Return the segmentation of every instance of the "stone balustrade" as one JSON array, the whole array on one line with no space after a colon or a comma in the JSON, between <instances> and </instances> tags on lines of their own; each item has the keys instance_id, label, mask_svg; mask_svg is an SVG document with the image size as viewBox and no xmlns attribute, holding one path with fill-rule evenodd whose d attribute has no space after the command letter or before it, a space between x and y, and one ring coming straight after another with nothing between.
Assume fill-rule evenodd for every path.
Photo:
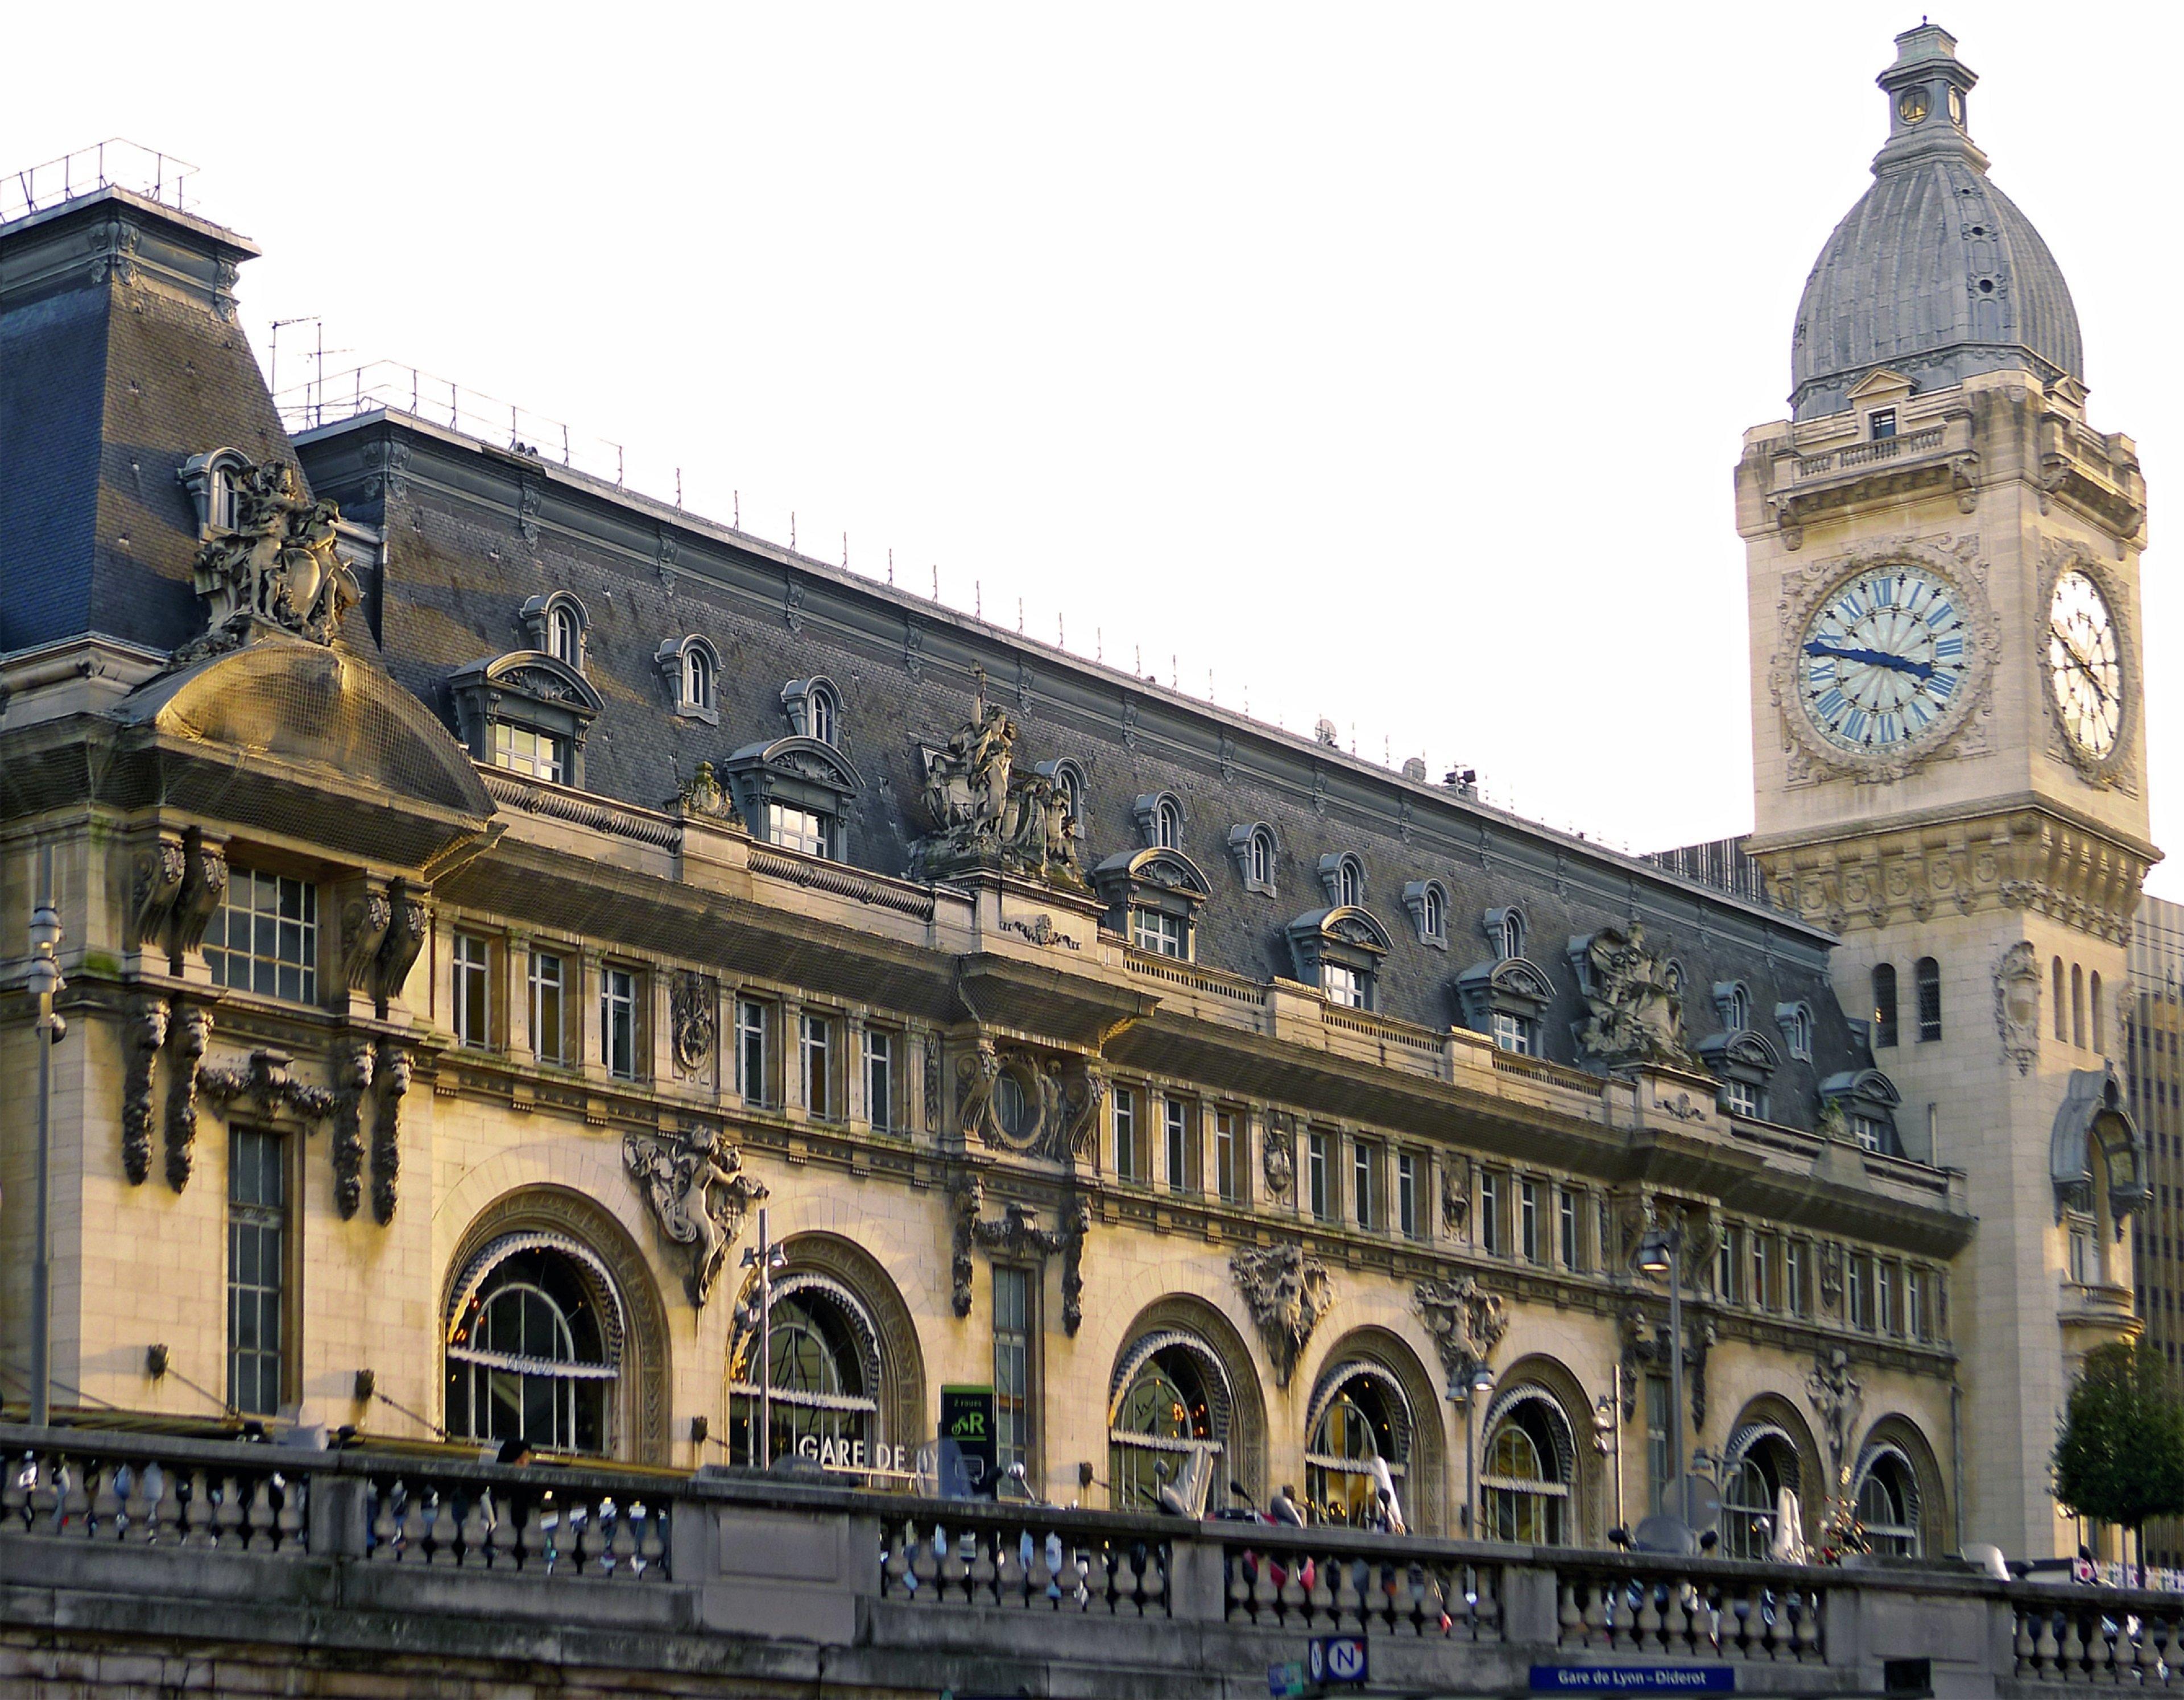
<instances>
[{"instance_id":1,"label":"stone balustrade","mask_svg":"<svg viewBox=\"0 0 2184 1700\"><path fill-rule=\"evenodd\" d=\"M93 1672L111 1658L242 1661L310 1693L312 1669L371 1670L485 1689L546 1662L666 1693L729 1692L722 1671L768 1692L942 1691L1211 1695L1247 1692L1318 1634L1364 1634L1379 1686L1423 1693L1632 1685L1647 1669L1708 1668L1737 1692L2014 1694L2092 1684L2184 1685L2184 1597L1989 1580L1961 1566L1875 1561L1858 1568L1791 1567L1156 1518L861 1492L780 1476L488 1465L442 1451L309 1450L272 1445L0 1425L0 1680L43 1659Z\"/></svg>"}]
</instances>

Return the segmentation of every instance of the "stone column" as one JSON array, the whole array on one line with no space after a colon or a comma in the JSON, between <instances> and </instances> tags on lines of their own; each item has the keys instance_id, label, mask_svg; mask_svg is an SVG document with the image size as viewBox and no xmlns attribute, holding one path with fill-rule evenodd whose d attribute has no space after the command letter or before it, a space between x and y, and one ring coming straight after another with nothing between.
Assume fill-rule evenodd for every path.
<instances>
[{"instance_id":1,"label":"stone column","mask_svg":"<svg viewBox=\"0 0 2184 1700\"><path fill-rule=\"evenodd\" d=\"M784 996L778 1004L780 1028L781 1108L792 1120L803 1120L808 1117L802 1066L802 1019L805 1009L800 1000Z\"/></svg>"},{"instance_id":2,"label":"stone column","mask_svg":"<svg viewBox=\"0 0 2184 1700\"><path fill-rule=\"evenodd\" d=\"M531 1042L528 975L532 939L527 934L510 932L504 942L496 988L499 994L494 1015L499 1041L509 1061L519 1066L527 1066L535 1060Z\"/></svg>"},{"instance_id":3,"label":"stone column","mask_svg":"<svg viewBox=\"0 0 2184 1700\"><path fill-rule=\"evenodd\" d=\"M602 1082L609 1079L599 1013L603 985L604 953L596 948L584 947L577 955L578 971L574 992L576 1006L572 1015L579 1028L576 1051L585 1079Z\"/></svg>"},{"instance_id":4,"label":"stone column","mask_svg":"<svg viewBox=\"0 0 2184 1700\"><path fill-rule=\"evenodd\" d=\"M871 1107L867 1102L868 1083L863 1064L867 1028L865 1012L861 1006L844 1013L839 1023L840 1034L844 1118L853 1131L869 1131L872 1123Z\"/></svg>"}]
</instances>

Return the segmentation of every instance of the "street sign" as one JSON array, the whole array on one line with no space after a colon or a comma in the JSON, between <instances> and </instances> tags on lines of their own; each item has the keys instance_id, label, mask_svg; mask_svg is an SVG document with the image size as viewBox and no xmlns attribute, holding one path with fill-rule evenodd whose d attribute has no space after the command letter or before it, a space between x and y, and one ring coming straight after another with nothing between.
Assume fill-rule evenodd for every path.
<instances>
[{"instance_id":1,"label":"street sign","mask_svg":"<svg viewBox=\"0 0 2184 1700\"><path fill-rule=\"evenodd\" d=\"M1368 1678L1368 1644L1363 1636L1333 1636L1315 1637L1308 1643L1306 1672L1313 1684L1363 1684Z\"/></svg>"},{"instance_id":2,"label":"street sign","mask_svg":"<svg viewBox=\"0 0 2184 1700\"><path fill-rule=\"evenodd\" d=\"M1269 1665L1268 1674L1268 1690L1273 1700L1296 1700L1306 1694L1307 1688L1304 1664L1297 1660Z\"/></svg>"},{"instance_id":3,"label":"street sign","mask_svg":"<svg viewBox=\"0 0 2184 1700\"><path fill-rule=\"evenodd\" d=\"M939 1439L955 1441L965 1463L972 1493L981 1497L994 1497L997 1488L994 1393L990 1386L944 1385L941 1389Z\"/></svg>"},{"instance_id":4,"label":"street sign","mask_svg":"<svg viewBox=\"0 0 2184 1700\"><path fill-rule=\"evenodd\" d=\"M1724 1665L1684 1664L1648 1666L1532 1664L1529 1669L1529 1688L1533 1693L1595 1692L1640 1693L1728 1693L1736 1690L1735 1667Z\"/></svg>"}]
</instances>

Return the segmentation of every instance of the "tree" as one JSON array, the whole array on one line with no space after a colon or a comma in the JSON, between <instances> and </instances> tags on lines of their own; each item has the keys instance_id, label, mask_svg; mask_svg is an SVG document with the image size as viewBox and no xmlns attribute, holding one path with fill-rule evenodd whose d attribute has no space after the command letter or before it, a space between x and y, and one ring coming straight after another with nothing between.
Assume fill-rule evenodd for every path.
<instances>
[{"instance_id":1,"label":"tree","mask_svg":"<svg viewBox=\"0 0 2184 1700\"><path fill-rule=\"evenodd\" d=\"M2184 1412L2160 1356L2126 1342L2100 1346L2089 1354L2070 1392L2053 1458L2055 1497L2069 1511L2138 1533L2148 1518L2184 1513Z\"/></svg>"}]
</instances>

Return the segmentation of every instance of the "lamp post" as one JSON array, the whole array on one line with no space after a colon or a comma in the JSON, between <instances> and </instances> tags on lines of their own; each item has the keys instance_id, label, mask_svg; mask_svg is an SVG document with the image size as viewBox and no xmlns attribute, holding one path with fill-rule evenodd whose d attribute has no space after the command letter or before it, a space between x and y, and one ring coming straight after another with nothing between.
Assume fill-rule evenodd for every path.
<instances>
[{"instance_id":1,"label":"lamp post","mask_svg":"<svg viewBox=\"0 0 2184 1700\"><path fill-rule=\"evenodd\" d=\"M1612 1456L1613 1465L1615 1516L1613 1526L1619 1529L1624 1525L1623 1469L1615 1396L1613 1392L1602 1395L1596 1402L1594 1415L1595 1446L1605 1460Z\"/></svg>"},{"instance_id":2,"label":"lamp post","mask_svg":"<svg viewBox=\"0 0 2184 1700\"><path fill-rule=\"evenodd\" d=\"M1494 1384L1493 1374L1483 1360L1475 1361L1468 1375L1451 1387L1451 1397L1460 1397L1464 1404L1467 1472L1467 1491L1463 1518L1468 1532L1478 1539L1479 1470L1475 1441L1476 1410L1479 1402L1490 1391Z\"/></svg>"},{"instance_id":3,"label":"lamp post","mask_svg":"<svg viewBox=\"0 0 2184 1700\"><path fill-rule=\"evenodd\" d=\"M770 1240L767 1208L762 1205L758 1211L757 1246L745 1248L741 1261L743 1268L756 1268L759 1291L759 1434L751 1451L760 1469L768 1469L772 1463L771 1437L771 1279L773 1273L785 1265L785 1253Z\"/></svg>"},{"instance_id":4,"label":"lamp post","mask_svg":"<svg viewBox=\"0 0 2184 1700\"><path fill-rule=\"evenodd\" d=\"M1680 1210L1672 1216L1669 1227L1649 1226L1638 1250L1637 1268L1646 1274L1667 1277L1669 1294L1669 1353L1671 1381L1668 1444L1670 1469L1676 1491L1676 1516L1687 1530L1691 1523L1688 1478L1685 1467L1681 1441L1682 1385L1681 1260L1685 1240L1683 1218Z\"/></svg>"},{"instance_id":5,"label":"lamp post","mask_svg":"<svg viewBox=\"0 0 2184 1700\"><path fill-rule=\"evenodd\" d=\"M49 845L39 849L38 894L29 925L31 960L25 988L36 1001L36 1154L34 1260L31 1273L31 1346L30 1419L34 1427L48 1425L51 1419L50 1307L50 1099L51 1048L65 1033L65 1022L53 1011L53 998L64 984L56 956L64 933L53 899L53 852Z\"/></svg>"}]
</instances>

